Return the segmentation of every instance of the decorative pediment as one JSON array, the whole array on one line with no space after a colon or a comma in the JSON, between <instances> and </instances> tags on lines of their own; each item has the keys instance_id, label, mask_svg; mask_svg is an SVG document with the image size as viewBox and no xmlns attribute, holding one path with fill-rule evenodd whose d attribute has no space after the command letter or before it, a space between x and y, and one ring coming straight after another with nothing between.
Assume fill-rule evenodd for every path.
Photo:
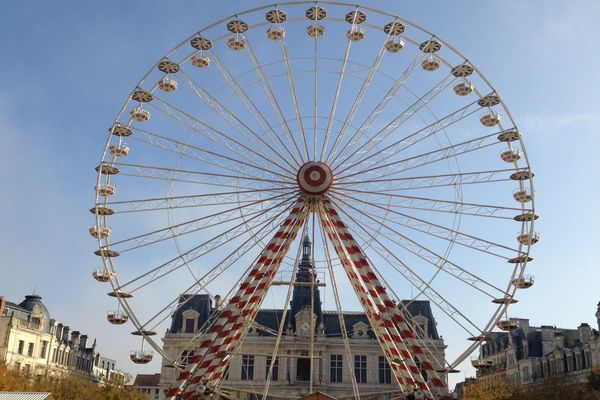
<instances>
[{"instance_id":1,"label":"decorative pediment","mask_svg":"<svg viewBox=\"0 0 600 400\"><path fill-rule=\"evenodd\" d=\"M412 319L412 325L414 330L417 337L422 338L427 338L429 337L428 328L428 324L429 322L428 318L420 314L415 316Z\"/></svg>"},{"instance_id":2,"label":"decorative pediment","mask_svg":"<svg viewBox=\"0 0 600 400\"><path fill-rule=\"evenodd\" d=\"M310 307L305 307L295 315L296 327L296 335L309 336L311 332L311 327L315 326L316 322L316 315L311 311Z\"/></svg>"},{"instance_id":3,"label":"decorative pediment","mask_svg":"<svg viewBox=\"0 0 600 400\"><path fill-rule=\"evenodd\" d=\"M352 332L352 338L355 339L368 338L368 333L369 325L361 321L359 321L353 325Z\"/></svg>"}]
</instances>

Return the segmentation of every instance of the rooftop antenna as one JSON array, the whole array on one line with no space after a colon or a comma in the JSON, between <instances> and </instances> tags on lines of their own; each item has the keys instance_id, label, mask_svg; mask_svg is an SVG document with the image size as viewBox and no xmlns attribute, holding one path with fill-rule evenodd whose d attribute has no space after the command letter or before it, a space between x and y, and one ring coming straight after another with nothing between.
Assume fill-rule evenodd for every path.
<instances>
[{"instance_id":1,"label":"rooftop antenna","mask_svg":"<svg viewBox=\"0 0 600 400\"><path fill-rule=\"evenodd\" d=\"M37 285L34 285L33 294L34 295L36 295Z\"/></svg>"}]
</instances>

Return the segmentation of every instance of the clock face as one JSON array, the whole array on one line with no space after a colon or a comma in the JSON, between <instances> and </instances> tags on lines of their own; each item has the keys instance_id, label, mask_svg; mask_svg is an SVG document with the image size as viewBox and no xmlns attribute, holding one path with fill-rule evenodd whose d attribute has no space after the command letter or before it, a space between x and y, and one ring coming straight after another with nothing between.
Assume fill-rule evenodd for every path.
<instances>
[{"instance_id":1,"label":"clock face","mask_svg":"<svg viewBox=\"0 0 600 400\"><path fill-rule=\"evenodd\" d=\"M310 331L310 324L306 321L302 323L300 327L300 330L305 333Z\"/></svg>"}]
</instances>

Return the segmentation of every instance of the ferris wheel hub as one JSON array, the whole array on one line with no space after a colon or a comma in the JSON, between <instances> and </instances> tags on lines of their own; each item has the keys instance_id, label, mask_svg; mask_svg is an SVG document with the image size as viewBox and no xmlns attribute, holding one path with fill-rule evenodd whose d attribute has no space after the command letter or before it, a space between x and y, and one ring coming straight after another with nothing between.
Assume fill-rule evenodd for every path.
<instances>
[{"instance_id":1,"label":"ferris wheel hub","mask_svg":"<svg viewBox=\"0 0 600 400\"><path fill-rule=\"evenodd\" d=\"M310 196L317 196L322 195L330 189L334 180L333 174L329 166L322 162L318 161L312 161L304 164L299 170L297 176L297 182L301 191Z\"/></svg>"}]
</instances>

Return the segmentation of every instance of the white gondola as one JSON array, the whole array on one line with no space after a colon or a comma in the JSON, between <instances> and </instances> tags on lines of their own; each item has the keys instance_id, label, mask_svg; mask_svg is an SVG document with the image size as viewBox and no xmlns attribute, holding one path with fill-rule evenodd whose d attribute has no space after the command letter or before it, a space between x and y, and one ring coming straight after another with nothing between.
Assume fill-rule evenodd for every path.
<instances>
[{"instance_id":1,"label":"white gondola","mask_svg":"<svg viewBox=\"0 0 600 400\"><path fill-rule=\"evenodd\" d=\"M440 57L432 54L431 55L424 59L421 63L422 68L427 71L434 71L438 69L440 67L441 61Z\"/></svg>"},{"instance_id":2,"label":"white gondola","mask_svg":"<svg viewBox=\"0 0 600 400\"><path fill-rule=\"evenodd\" d=\"M205 68L209 66L211 62L211 60L208 56L204 55L195 55L191 57L191 64L198 68Z\"/></svg>"},{"instance_id":3,"label":"white gondola","mask_svg":"<svg viewBox=\"0 0 600 400\"><path fill-rule=\"evenodd\" d=\"M491 127L495 126L499 124L501 120L501 118L500 114L492 110L488 110L490 111L485 113L480 116L480 120L481 124L487 127Z\"/></svg>"},{"instance_id":4,"label":"white gondola","mask_svg":"<svg viewBox=\"0 0 600 400\"><path fill-rule=\"evenodd\" d=\"M111 297L124 298L132 298L133 296L132 294L125 292L121 290L118 289L108 293L106 294Z\"/></svg>"},{"instance_id":5,"label":"white gondola","mask_svg":"<svg viewBox=\"0 0 600 400\"><path fill-rule=\"evenodd\" d=\"M513 320L500 320L496 322L496 326L501 330L506 331L511 331L517 329L519 326L518 322Z\"/></svg>"},{"instance_id":6,"label":"white gondola","mask_svg":"<svg viewBox=\"0 0 600 400\"><path fill-rule=\"evenodd\" d=\"M110 323L113 324L117 325L121 325L127 322L129 318L128 315L121 311L117 310L115 311L108 311L107 314L107 318Z\"/></svg>"},{"instance_id":7,"label":"white gondola","mask_svg":"<svg viewBox=\"0 0 600 400\"><path fill-rule=\"evenodd\" d=\"M347 37L352 41L359 41L365 38L366 32L364 28L357 26L353 26L347 33Z\"/></svg>"},{"instance_id":8,"label":"white gondola","mask_svg":"<svg viewBox=\"0 0 600 400\"><path fill-rule=\"evenodd\" d=\"M112 275L112 274L104 270L94 270L92 274L93 277L96 281L104 283L109 281Z\"/></svg>"},{"instance_id":9,"label":"white gondola","mask_svg":"<svg viewBox=\"0 0 600 400\"><path fill-rule=\"evenodd\" d=\"M96 188L97 193L101 196L103 196L108 197L113 195L116 193L116 189L114 186L107 184L100 186Z\"/></svg>"},{"instance_id":10,"label":"white gondola","mask_svg":"<svg viewBox=\"0 0 600 400\"><path fill-rule=\"evenodd\" d=\"M533 233L520 233L517 235L517 239L518 243L525 245L531 245L535 244L540 241L540 237L539 233L535 232Z\"/></svg>"},{"instance_id":11,"label":"white gondola","mask_svg":"<svg viewBox=\"0 0 600 400\"><path fill-rule=\"evenodd\" d=\"M534 285L534 276L524 275L523 277L517 278L512 279L511 283L516 287L520 289L524 289L529 288Z\"/></svg>"},{"instance_id":12,"label":"white gondola","mask_svg":"<svg viewBox=\"0 0 600 400\"><path fill-rule=\"evenodd\" d=\"M319 38L323 36L325 32L325 28L323 25L317 24L312 24L307 27L307 31L308 35L312 37Z\"/></svg>"},{"instance_id":13,"label":"white gondola","mask_svg":"<svg viewBox=\"0 0 600 400\"><path fill-rule=\"evenodd\" d=\"M153 353L152 351L140 350L135 350L130 352L130 360L137 364L146 364L153 360Z\"/></svg>"},{"instance_id":14,"label":"white gondola","mask_svg":"<svg viewBox=\"0 0 600 400\"><path fill-rule=\"evenodd\" d=\"M158 85L159 89L165 92L171 92L175 91L178 87L178 84L176 80L166 77L165 78L160 81L159 81Z\"/></svg>"},{"instance_id":15,"label":"white gondola","mask_svg":"<svg viewBox=\"0 0 600 400\"><path fill-rule=\"evenodd\" d=\"M144 122L149 120L151 115L149 111L145 110L140 107L138 107L130 111L131 118L135 121L140 122Z\"/></svg>"},{"instance_id":16,"label":"white gondola","mask_svg":"<svg viewBox=\"0 0 600 400\"><path fill-rule=\"evenodd\" d=\"M281 27L277 27L273 28L269 28L267 31L267 37L272 40L276 41L284 39L285 35L285 30Z\"/></svg>"},{"instance_id":17,"label":"white gondola","mask_svg":"<svg viewBox=\"0 0 600 400\"><path fill-rule=\"evenodd\" d=\"M453 87L454 93L460 96L466 96L473 92L474 88L473 84L465 80L461 82L460 82Z\"/></svg>"},{"instance_id":18,"label":"white gondola","mask_svg":"<svg viewBox=\"0 0 600 400\"><path fill-rule=\"evenodd\" d=\"M117 157L121 157L126 156L129 154L129 147L124 145L112 145L109 147L109 151L113 156Z\"/></svg>"},{"instance_id":19,"label":"white gondola","mask_svg":"<svg viewBox=\"0 0 600 400\"><path fill-rule=\"evenodd\" d=\"M519 202L521 203L525 203L530 202L533 198L533 194L530 193L526 190L518 190L513 193L513 195L514 199Z\"/></svg>"},{"instance_id":20,"label":"white gondola","mask_svg":"<svg viewBox=\"0 0 600 400\"><path fill-rule=\"evenodd\" d=\"M521 157L522 155L520 151L518 150L513 150L509 149L502 152L501 152L500 156L502 160L506 162L511 163L518 161Z\"/></svg>"},{"instance_id":21,"label":"white gondola","mask_svg":"<svg viewBox=\"0 0 600 400\"><path fill-rule=\"evenodd\" d=\"M387 41L385 45L386 50L391 53L395 53L399 52L403 49L405 45L405 41L403 38L399 37L393 37L388 40Z\"/></svg>"},{"instance_id":22,"label":"white gondola","mask_svg":"<svg viewBox=\"0 0 600 400\"><path fill-rule=\"evenodd\" d=\"M505 295L505 296L500 298L496 298L492 300L492 303L497 304L514 304L518 302L519 301L513 298L513 297L509 295Z\"/></svg>"},{"instance_id":23,"label":"white gondola","mask_svg":"<svg viewBox=\"0 0 600 400\"><path fill-rule=\"evenodd\" d=\"M89 228L89 234L93 237L98 239L104 239L108 238L111 234L112 233L111 229L107 226L100 226L94 225Z\"/></svg>"},{"instance_id":24,"label":"white gondola","mask_svg":"<svg viewBox=\"0 0 600 400\"><path fill-rule=\"evenodd\" d=\"M237 38L230 38L227 43L228 46L231 50L236 51L240 51L244 49L245 47L245 43L243 39L239 38L235 37Z\"/></svg>"}]
</instances>

